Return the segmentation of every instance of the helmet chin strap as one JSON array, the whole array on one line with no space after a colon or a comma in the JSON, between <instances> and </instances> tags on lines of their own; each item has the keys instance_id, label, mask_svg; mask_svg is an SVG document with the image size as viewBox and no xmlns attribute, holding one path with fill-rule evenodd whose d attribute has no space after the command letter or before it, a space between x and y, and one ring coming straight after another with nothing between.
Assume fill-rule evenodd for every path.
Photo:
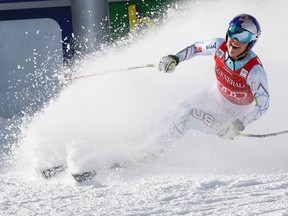
<instances>
[{"instance_id":1,"label":"helmet chin strap","mask_svg":"<svg viewBox=\"0 0 288 216\"><path fill-rule=\"evenodd\" d=\"M253 41L250 41L247 46L245 50L237 56L237 60L241 60L245 58L250 50L251 50L251 48Z\"/></svg>"},{"instance_id":2,"label":"helmet chin strap","mask_svg":"<svg viewBox=\"0 0 288 216\"><path fill-rule=\"evenodd\" d=\"M247 55L248 53L248 48L247 50L248 46L247 45L247 47L244 51L235 57L238 59L236 61L244 59ZM228 54L229 56L229 51Z\"/></svg>"}]
</instances>

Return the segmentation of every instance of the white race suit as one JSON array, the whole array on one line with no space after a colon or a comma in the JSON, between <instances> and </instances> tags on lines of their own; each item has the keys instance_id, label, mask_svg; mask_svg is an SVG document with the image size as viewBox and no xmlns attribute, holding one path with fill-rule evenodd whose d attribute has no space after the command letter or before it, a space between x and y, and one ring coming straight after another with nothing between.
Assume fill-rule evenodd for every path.
<instances>
[{"instance_id":1,"label":"white race suit","mask_svg":"<svg viewBox=\"0 0 288 216\"><path fill-rule=\"evenodd\" d=\"M239 104L235 104L226 99L216 86L217 84L209 89L204 91L195 97L190 98L182 104L173 116L173 123L170 129L170 133L174 136L181 136L188 130L192 129L202 131L202 132L216 135L222 127L238 119L243 122L245 127L252 122L260 118L269 108L269 97L267 77L262 64L257 64L252 67L246 79L246 85L249 86L254 98L252 102L247 105ZM175 55L179 58L179 63L200 55L215 55L218 49L226 41L222 38L215 38L210 40L195 43L179 52ZM234 61L230 58L227 51L225 53L225 66L233 71L239 70L245 66L247 62L256 56L254 52L250 50L245 58L240 60Z\"/></svg>"}]
</instances>

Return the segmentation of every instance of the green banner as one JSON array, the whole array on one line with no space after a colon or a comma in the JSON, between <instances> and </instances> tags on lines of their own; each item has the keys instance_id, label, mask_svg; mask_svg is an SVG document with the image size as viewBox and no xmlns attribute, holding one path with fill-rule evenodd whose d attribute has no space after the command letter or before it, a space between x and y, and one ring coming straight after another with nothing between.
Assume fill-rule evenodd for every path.
<instances>
[{"instance_id":1,"label":"green banner","mask_svg":"<svg viewBox=\"0 0 288 216\"><path fill-rule=\"evenodd\" d=\"M130 33L134 34L145 29L151 25L156 24L163 16L169 4L175 2L175 0L136 0L132 1L109 2L109 16L111 36L112 40L115 40L126 36Z\"/></svg>"}]
</instances>

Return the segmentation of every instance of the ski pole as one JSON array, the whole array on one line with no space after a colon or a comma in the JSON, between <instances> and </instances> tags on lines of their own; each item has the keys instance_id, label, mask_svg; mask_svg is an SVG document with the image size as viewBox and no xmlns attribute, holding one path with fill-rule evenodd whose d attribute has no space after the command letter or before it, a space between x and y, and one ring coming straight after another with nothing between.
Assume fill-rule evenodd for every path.
<instances>
[{"instance_id":1,"label":"ski pole","mask_svg":"<svg viewBox=\"0 0 288 216\"><path fill-rule=\"evenodd\" d=\"M90 74L77 76L73 76L69 77L69 76L70 75L66 76L64 74L63 83L66 83L70 81L75 80L91 77L95 76L100 75L111 73L123 71L129 70L142 69L140 68L158 67L158 65L156 64L145 64L143 65L139 65L131 67L116 69L110 70L99 72L92 73Z\"/></svg>"},{"instance_id":2,"label":"ski pole","mask_svg":"<svg viewBox=\"0 0 288 216\"><path fill-rule=\"evenodd\" d=\"M262 134L253 134L241 133L238 135L245 137L250 137L263 138L275 136L282 135L288 133L288 129L287 131L281 131L272 133Z\"/></svg>"}]
</instances>

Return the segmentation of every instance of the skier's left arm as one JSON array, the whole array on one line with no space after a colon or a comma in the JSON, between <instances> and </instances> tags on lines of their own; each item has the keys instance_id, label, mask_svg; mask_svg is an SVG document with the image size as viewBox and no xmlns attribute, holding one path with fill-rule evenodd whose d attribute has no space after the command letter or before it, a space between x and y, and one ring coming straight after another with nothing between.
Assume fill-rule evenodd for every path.
<instances>
[{"instance_id":1,"label":"skier's left arm","mask_svg":"<svg viewBox=\"0 0 288 216\"><path fill-rule=\"evenodd\" d=\"M244 130L247 125L257 120L268 110L269 106L269 95L267 77L265 71L261 65L255 65L252 69L248 76L247 81L247 85L249 85L251 90L254 97L255 104L251 111L243 116L235 120L219 130L218 133L219 137L223 139L234 139L240 132Z\"/></svg>"},{"instance_id":2,"label":"skier's left arm","mask_svg":"<svg viewBox=\"0 0 288 216\"><path fill-rule=\"evenodd\" d=\"M258 119L268 110L269 106L269 91L268 86L267 77L266 73L264 69L261 65L257 65L252 68L252 69L248 76L247 81L247 85L249 85L252 92L254 96L255 104L254 108L251 112L244 116L243 117L242 121L245 127L249 124Z\"/></svg>"}]
</instances>

